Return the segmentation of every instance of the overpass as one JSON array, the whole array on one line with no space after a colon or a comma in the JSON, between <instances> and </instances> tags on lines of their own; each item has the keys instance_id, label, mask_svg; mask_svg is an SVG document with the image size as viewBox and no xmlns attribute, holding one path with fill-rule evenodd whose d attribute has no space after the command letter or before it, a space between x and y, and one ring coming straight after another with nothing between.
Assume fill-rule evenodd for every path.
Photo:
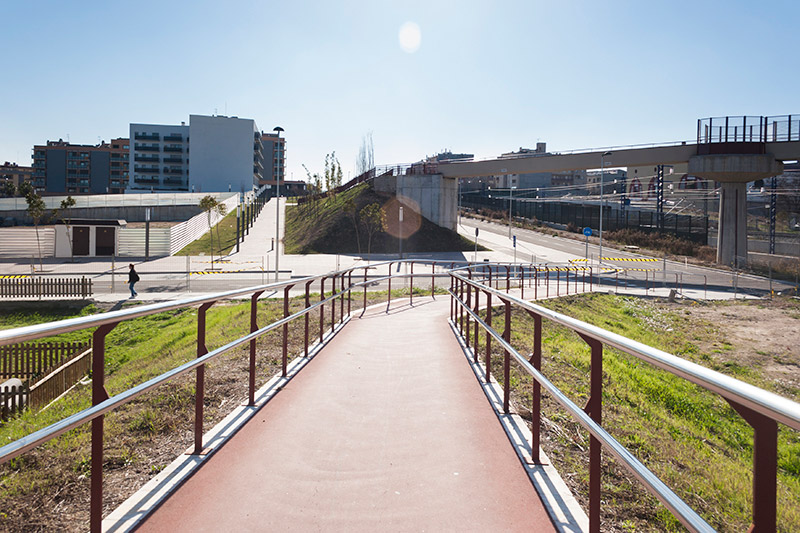
<instances>
[{"instance_id":1,"label":"overpass","mask_svg":"<svg viewBox=\"0 0 800 533\"><path fill-rule=\"evenodd\" d=\"M721 189L717 261L723 264L744 263L747 256L746 221L746 183L781 174L783 170L783 162L800 160L800 115L785 115L773 117L717 117L698 120L696 140L664 144L606 148L577 151L526 154L479 161L457 161L439 162L436 171L444 177L456 179L485 176L563 171L600 168L602 158L606 165L617 167L635 167L665 165L688 164L689 174L722 183Z\"/></svg>"}]
</instances>

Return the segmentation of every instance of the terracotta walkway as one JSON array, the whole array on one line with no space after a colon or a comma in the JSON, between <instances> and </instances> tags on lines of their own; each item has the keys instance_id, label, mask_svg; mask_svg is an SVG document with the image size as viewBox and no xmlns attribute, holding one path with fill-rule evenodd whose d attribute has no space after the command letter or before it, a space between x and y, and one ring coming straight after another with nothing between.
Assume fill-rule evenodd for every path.
<instances>
[{"instance_id":1,"label":"terracotta walkway","mask_svg":"<svg viewBox=\"0 0 800 533\"><path fill-rule=\"evenodd\" d=\"M368 312L363 319L353 319L331 343L145 522L138 531L541 531L555 529L447 324L448 298L439 298L435 303L425 298L412 308L405 305L385 314L385 306Z\"/></svg>"}]
</instances>

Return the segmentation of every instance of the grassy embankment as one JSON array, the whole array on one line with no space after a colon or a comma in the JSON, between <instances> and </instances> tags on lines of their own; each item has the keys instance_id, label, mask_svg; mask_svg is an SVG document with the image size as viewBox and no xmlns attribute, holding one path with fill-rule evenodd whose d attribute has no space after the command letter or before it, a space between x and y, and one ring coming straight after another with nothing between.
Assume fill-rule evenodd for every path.
<instances>
[{"instance_id":1,"label":"grassy embankment","mask_svg":"<svg viewBox=\"0 0 800 533\"><path fill-rule=\"evenodd\" d=\"M227 255L236 244L236 211L234 210L227 214L211 231L206 233L180 250L174 255L181 256L196 256L202 254L209 255L213 254L216 257Z\"/></svg>"},{"instance_id":2,"label":"grassy embankment","mask_svg":"<svg viewBox=\"0 0 800 533\"><path fill-rule=\"evenodd\" d=\"M284 246L287 254L338 253L365 254L369 251L377 254L398 252L397 204L391 196L378 194L366 183L342 193L315 201L287 207ZM452 231L441 227L421 217L416 217L406 208L402 230L404 252L431 252L468 251L474 249L474 243ZM346 207L350 200L359 212L367 205L374 203L384 206L388 230L374 234L370 246L365 228L359 227L358 238L353 220L347 216ZM479 246L479 250L486 249Z\"/></svg>"},{"instance_id":3,"label":"grassy embankment","mask_svg":"<svg viewBox=\"0 0 800 533\"><path fill-rule=\"evenodd\" d=\"M751 520L752 475L752 429L718 396L611 348L604 351L603 406L603 426L719 531L743 531ZM593 294L544 301L544 306L633 339L800 402L799 388L766 381L758 369L737 363L737 346L721 337L715 324L692 322L683 313L663 310L644 299ZM628 473L606 454L603 466L603 522L614 530L657 531L682 529L673 516ZM588 434L550 398L543 397L544 432L542 445L583 505L588 509ZM543 322L543 373L581 407L587 402L589 390L590 352L585 342L565 328ZM779 433L778 522L782 531L800 531L800 434L783 427ZM524 312L512 314L512 344L522 353L533 352L533 321ZM513 365L510 382L519 413L530 419L531 378ZM502 382L502 352L495 349L492 364L494 376ZM503 331L502 309L498 308L494 314L494 329ZM699 351L699 345L714 346L710 352ZM479 347L486 344L482 333Z\"/></svg>"}]
</instances>

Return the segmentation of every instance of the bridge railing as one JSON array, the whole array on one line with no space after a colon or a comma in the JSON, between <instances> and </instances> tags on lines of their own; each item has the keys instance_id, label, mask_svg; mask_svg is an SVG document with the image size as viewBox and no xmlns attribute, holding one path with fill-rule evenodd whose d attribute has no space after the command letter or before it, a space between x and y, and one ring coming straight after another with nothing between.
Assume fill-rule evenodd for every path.
<instances>
[{"instance_id":1,"label":"bridge railing","mask_svg":"<svg viewBox=\"0 0 800 533\"><path fill-rule=\"evenodd\" d=\"M697 123L697 144L724 143L758 143L796 141L800 140L800 115L782 115L769 117L765 116L738 116L712 117L699 119Z\"/></svg>"},{"instance_id":2,"label":"bridge railing","mask_svg":"<svg viewBox=\"0 0 800 533\"><path fill-rule=\"evenodd\" d=\"M418 277L431 278L431 290L435 290L436 277L450 276L445 272L465 262L409 262L411 273L392 272L398 262L382 262L314 276L261 285L169 302L147 305L95 315L0 331L0 346L8 345L95 327L92 338L92 406L0 448L0 464L7 462L73 429L91 421L90 531L102 531L104 416L130 402L141 395L190 372L195 371L195 391L194 454L203 453L205 364L235 348L249 343L248 405L255 405L256 377L256 339L269 332L282 329L281 376L287 377L289 324L293 320L304 319L303 357L309 357L310 344L316 336L320 344L346 322L351 314L354 289L363 287L365 308L367 304L367 286L385 279L408 278L412 280L409 298L413 299L413 278ZM111 397L105 391L105 339L108 333L122 322L168 311L197 307L197 358ZM236 298L250 298L250 333L213 350L206 348L206 311L218 302ZM283 318L263 327L257 326L257 299L267 292L282 292ZM295 287L304 289L304 308L294 313L289 312L290 291ZM387 266L390 274L385 278L368 278L368 273ZM319 331L311 332L309 316L319 312ZM319 301L311 303L311 286L319 283ZM422 263L431 268L431 272L420 273ZM360 281L360 270L364 271L364 281ZM416 263L417 273L412 272Z\"/></svg>"},{"instance_id":3,"label":"bridge railing","mask_svg":"<svg viewBox=\"0 0 800 533\"><path fill-rule=\"evenodd\" d=\"M703 519L602 427L602 390L603 346L610 346L722 396L754 429L753 503L753 522L756 531L775 531L777 499L777 423L800 431L800 404L643 344L515 297L476 278L471 270L452 273L451 294L451 322L464 339L467 349L471 347L475 363L479 362L477 342L479 327L486 332L486 380L490 379L491 360L491 343L497 341L504 351L504 383L508 384L511 358L533 378L532 434L531 453L534 463L539 462L541 392L543 388L590 433L590 469L589 506L590 532L600 532L601 486L601 448L607 450L627 469L691 531L714 531ZM590 395L586 407L582 408L573 402L541 373L542 353L542 319L564 326L578 334L591 348ZM511 345L511 306L523 309L534 319L534 348L529 360ZM505 307L504 331L500 333L492 328L491 310L493 297ZM478 314L480 294L484 294L484 301L487 311L485 320ZM509 412L510 387L505 386L503 405L505 412Z\"/></svg>"}]
</instances>

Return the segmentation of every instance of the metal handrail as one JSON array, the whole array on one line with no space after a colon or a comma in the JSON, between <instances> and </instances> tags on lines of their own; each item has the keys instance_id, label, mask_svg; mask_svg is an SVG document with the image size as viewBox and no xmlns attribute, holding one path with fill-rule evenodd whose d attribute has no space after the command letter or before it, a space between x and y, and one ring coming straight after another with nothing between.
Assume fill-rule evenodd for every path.
<instances>
[{"instance_id":1,"label":"metal handrail","mask_svg":"<svg viewBox=\"0 0 800 533\"><path fill-rule=\"evenodd\" d=\"M688 528L694 531L711 532L716 531L665 484L600 425L593 421L587 413L572 401L552 383L495 330L483 320L460 298L453 291L449 291L453 298L461 304L467 312L490 335L538 382L588 431L622 463ZM495 290L458 275L454 276L484 291L499 294L504 299L512 300L505 292ZM513 299L515 304L518 299Z\"/></svg>"},{"instance_id":2,"label":"metal handrail","mask_svg":"<svg viewBox=\"0 0 800 533\"><path fill-rule=\"evenodd\" d=\"M796 430L800 430L800 404L788 399L657 349L589 324L515 297L504 292L478 283L454 272L454 277L485 292L489 292L523 308L544 316L553 321L649 363L756 411Z\"/></svg>"},{"instance_id":3,"label":"metal handrail","mask_svg":"<svg viewBox=\"0 0 800 533\"><path fill-rule=\"evenodd\" d=\"M72 429L76 428L125 404L160 385L199 367L225 353L312 311L340 297L364 283L353 283L341 291L304 309L228 343L198 358L192 360L108 399L96 405L83 410L47 427L30 434L0 448L0 464L12 459ZM197 299L187 299L193 303L197 303ZM318 275L304 279L316 279ZM205 297L202 302L208 302ZM290 284L297 284L296 280Z\"/></svg>"}]
</instances>

